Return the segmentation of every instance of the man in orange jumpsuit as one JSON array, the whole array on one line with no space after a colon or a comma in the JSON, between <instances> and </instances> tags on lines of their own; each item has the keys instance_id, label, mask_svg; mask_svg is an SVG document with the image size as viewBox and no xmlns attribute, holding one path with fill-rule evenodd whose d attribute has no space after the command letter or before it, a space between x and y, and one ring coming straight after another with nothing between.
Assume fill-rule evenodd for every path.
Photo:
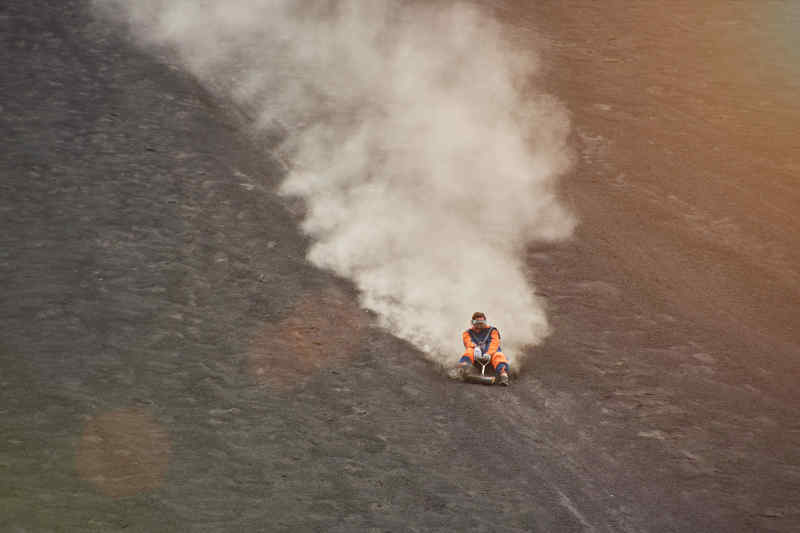
<instances>
[{"instance_id":1,"label":"man in orange jumpsuit","mask_svg":"<svg viewBox=\"0 0 800 533\"><path fill-rule=\"evenodd\" d=\"M500 335L498 329L488 325L485 314L481 312L477 312L472 315L472 327L462 333L462 338L465 350L458 364L458 369L462 376L467 372L474 363L476 357L489 357L491 366L498 375L498 384L507 386L509 382L508 370L509 365L500 345Z\"/></svg>"}]
</instances>

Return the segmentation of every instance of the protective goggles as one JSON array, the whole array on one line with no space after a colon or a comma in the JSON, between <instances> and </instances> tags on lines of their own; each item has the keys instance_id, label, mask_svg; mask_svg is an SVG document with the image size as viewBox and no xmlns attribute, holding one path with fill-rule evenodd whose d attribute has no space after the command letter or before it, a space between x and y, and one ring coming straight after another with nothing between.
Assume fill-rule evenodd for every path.
<instances>
[{"instance_id":1,"label":"protective goggles","mask_svg":"<svg viewBox=\"0 0 800 533\"><path fill-rule=\"evenodd\" d=\"M477 319L472 319L471 321L472 325L486 325L487 323L486 319L484 318L481 318Z\"/></svg>"}]
</instances>

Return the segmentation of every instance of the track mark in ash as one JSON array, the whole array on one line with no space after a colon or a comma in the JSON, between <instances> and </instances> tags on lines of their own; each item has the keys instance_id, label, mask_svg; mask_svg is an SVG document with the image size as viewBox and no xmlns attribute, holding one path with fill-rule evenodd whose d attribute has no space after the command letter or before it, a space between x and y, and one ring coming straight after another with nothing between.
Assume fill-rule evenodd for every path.
<instances>
[{"instance_id":1,"label":"track mark in ash","mask_svg":"<svg viewBox=\"0 0 800 533\"><path fill-rule=\"evenodd\" d=\"M568 496L565 495L562 491L558 490L559 500L560 504L568 510L581 524L587 531L592 532L597 531L586 519L580 512Z\"/></svg>"}]
</instances>

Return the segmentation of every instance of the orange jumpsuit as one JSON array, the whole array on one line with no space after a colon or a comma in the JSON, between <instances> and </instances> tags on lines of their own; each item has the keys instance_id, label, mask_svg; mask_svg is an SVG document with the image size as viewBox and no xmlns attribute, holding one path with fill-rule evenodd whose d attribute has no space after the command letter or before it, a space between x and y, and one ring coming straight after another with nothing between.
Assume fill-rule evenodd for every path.
<instances>
[{"instance_id":1,"label":"orange jumpsuit","mask_svg":"<svg viewBox=\"0 0 800 533\"><path fill-rule=\"evenodd\" d=\"M477 346L470 334L471 330L476 337L481 339L485 336L488 330L491 330L490 337L485 344L481 347L483 352L489 354L491 358L491 365L497 373L504 369L509 371L509 365L505 356L500 350L500 336L497 329L490 326L482 330L477 330L473 328L466 330L462 333L462 339L465 347L465 351L460 359L460 363L468 362L474 364L474 357L473 350Z\"/></svg>"}]
</instances>

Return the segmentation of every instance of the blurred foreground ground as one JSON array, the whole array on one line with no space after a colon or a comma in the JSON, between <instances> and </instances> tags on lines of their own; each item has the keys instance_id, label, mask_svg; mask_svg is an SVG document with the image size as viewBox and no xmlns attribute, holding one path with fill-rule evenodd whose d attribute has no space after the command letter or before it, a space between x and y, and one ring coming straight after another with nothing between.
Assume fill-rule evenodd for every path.
<instances>
[{"instance_id":1,"label":"blurred foreground ground","mask_svg":"<svg viewBox=\"0 0 800 533\"><path fill-rule=\"evenodd\" d=\"M464 386L445 381L412 347L375 328L348 284L307 266L295 211L272 194L282 172L241 129L243 119L204 92L192 79L126 44L118 29L92 19L84 2L9 1L1 8L0 157L0 529L10 531L795 531L800 520L800 424L797 419L800 342L795 311L800 303L798 192L800 164L797 56L790 39L800 22L788 2L639 3L578 1L495 5L496 13L542 49L547 71L540 81L572 110L577 168L563 181L563 195L583 221L572 242L529 249L531 275L548 302L555 331L509 389ZM330 337L343 349L331 358L318 357ZM282 363L285 350L296 354L292 365Z\"/></svg>"}]
</instances>

